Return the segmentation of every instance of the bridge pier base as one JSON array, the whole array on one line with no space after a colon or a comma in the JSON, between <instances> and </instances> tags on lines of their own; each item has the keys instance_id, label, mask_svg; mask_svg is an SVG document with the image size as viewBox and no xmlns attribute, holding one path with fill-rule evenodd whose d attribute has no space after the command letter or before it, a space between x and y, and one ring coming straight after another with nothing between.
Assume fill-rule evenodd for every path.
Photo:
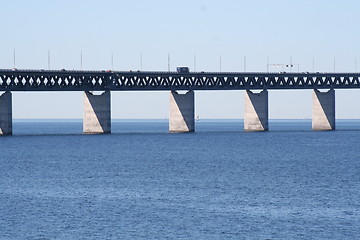
<instances>
[{"instance_id":1,"label":"bridge pier base","mask_svg":"<svg viewBox=\"0 0 360 240\"><path fill-rule=\"evenodd\" d=\"M106 91L99 95L94 95L93 93L86 91L84 94L84 110L83 129L83 133L94 133L92 134L111 133L111 96L110 91Z\"/></svg>"},{"instance_id":2,"label":"bridge pier base","mask_svg":"<svg viewBox=\"0 0 360 240\"><path fill-rule=\"evenodd\" d=\"M334 130L335 128L335 91L336 90L332 89L327 92L320 92L319 90L315 89L314 88L312 97L313 101L312 108L312 129L315 130Z\"/></svg>"},{"instance_id":3,"label":"bridge pier base","mask_svg":"<svg viewBox=\"0 0 360 240\"><path fill-rule=\"evenodd\" d=\"M259 93L254 93L249 90L246 90L245 95L245 103L244 126L244 131L268 131L268 91L264 90Z\"/></svg>"},{"instance_id":4,"label":"bridge pier base","mask_svg":"<svg viewBox=\"0 0 360 240\"><path fill-rule=\"evenodd\" d=\"M12 133L12 93L10 92L6 92L1 95L0 96L0 135L11 135Z\"/></svg>"},{"instance_id":5,"label":"bridge pier base","mask_svg":"<svg viewBox=\"0 0 360 240\"><path fill-rule=\"evenodd\" d=\"M170 108L169 129L170 132L191 132L195 131L194 106L194 91L190 90L185 94L180 94L175 91L170 91Z\"/></svg>"}]
</instances>

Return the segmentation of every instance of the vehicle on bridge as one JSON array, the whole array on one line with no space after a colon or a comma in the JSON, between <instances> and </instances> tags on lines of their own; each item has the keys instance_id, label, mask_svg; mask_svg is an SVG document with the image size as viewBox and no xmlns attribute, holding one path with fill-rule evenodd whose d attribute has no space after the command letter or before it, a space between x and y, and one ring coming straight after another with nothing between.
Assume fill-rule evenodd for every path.
<instances>
[{"instance_id":1,"label":"vehicle on bridge","mask_svg":"<svg viewBox=\"0 0 360 240\"><path fill-rule=\"evenodd\" d=\"M180 73L189 73L189 67L181 66L182 67L177 67L177 72Z\"/></svg>"}]
</instances>

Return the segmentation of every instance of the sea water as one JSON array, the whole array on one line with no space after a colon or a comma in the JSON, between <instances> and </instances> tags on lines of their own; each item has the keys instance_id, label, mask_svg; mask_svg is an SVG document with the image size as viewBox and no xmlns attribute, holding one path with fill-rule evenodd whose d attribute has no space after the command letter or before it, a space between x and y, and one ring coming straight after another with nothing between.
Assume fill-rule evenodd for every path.
<instances>
[{"instance_id":1,"label":"sea water","mask_svg":"<svg viewBox=\"0 0 360 240\"><path fill-rule=\"evenodd\" d=\"M82 121L15 121L13 126L14 136L0 136L0 239L360 239L360 120L337 121L337 131L311 132L311 120L286 120L270 121L269 132L243 133L243 121L209 121L201 120L196 122L196 132L187 134L169 134L167 121L112 121L112 134L100 135L82 135Z\"/></svg>"}]
</instances>

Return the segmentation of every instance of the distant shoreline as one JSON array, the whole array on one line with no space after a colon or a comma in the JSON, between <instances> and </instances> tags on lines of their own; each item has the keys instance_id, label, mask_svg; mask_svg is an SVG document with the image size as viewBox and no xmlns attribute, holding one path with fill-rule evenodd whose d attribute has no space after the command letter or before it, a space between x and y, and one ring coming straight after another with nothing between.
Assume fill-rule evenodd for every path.
<instances>
[{"instance_id":1,"label":"distant shoreline","mask_svg":"<svg viewBox=\"0 0 360 240\"><path fill-rule=\"evenodd\" d=\"M84 120L82 119L13 119L13 122L17 123L26 122L81 122ZM168 122L168 119L148 119L144 118L146 119L112 119L112 122ZM195 121L208 122L242 122L245 120L243 119L200 119ZM308 118L300 119L280 119L274 118L276 119L269 119L269 121L274 121L272 122L281 121L310 121L312 120ZM341 119L335 119L338 121L360 121L360 119L343 119L339 118Z\"/></svg>"}]
</instances>

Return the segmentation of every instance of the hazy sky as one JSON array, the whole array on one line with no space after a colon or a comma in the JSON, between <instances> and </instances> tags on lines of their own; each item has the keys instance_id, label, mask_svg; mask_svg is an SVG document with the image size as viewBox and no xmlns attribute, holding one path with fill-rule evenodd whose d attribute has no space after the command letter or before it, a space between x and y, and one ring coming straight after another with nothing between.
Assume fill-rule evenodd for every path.
<instances>
[{"instance_id":1,"label":"hazy sky","mask_svg":"<svg viewBox=\"0 0 360 240\"><path fill-rule=\"evenodd\" d=\"M298 64L301 71L312 71L314 58L315 72L334 71L334 58L336 72L355 72L355 60L358 55L358 71L360 71L360 20L359 16L360 0L261 0L257 1L225 0L188 0L176 1L168 0L90 1L13 0L9 1L1 0L0 29L0 68L13 68L13 49L16 49L16 67L20 69L48 69L47 55L49 49L51 54L50 69L80 69L80 51L83 55L83 69L99 70L111 68L111 54L114 53L114 70L140 70L140 55L142 54L142 70L167 70L168 66L167 57L170 52L172 69L179 65L186 65L194 70L194 55L196 55L196 71L220 71L220 55L222 60L221 71L244 71L244 56L246 56L246 71L266 71L268 58L270 63L289 63L291 56L293 64ZM83 118L83 92L66 93L50 92L43 93L17 92L13 95L13 118ZM112 92L112 118L166 118L168 114L168 92ZM244 104L244 91L197 91L195 95L196 99L196 114L203 118L243 118ZM296 90L292 91L269 91L269 108L270 118L311 118L311 90ZM360 118L360 90L336 90L336 118ZM270 71L279 71L270 66Z\"/></svg>"}]
</instances>

